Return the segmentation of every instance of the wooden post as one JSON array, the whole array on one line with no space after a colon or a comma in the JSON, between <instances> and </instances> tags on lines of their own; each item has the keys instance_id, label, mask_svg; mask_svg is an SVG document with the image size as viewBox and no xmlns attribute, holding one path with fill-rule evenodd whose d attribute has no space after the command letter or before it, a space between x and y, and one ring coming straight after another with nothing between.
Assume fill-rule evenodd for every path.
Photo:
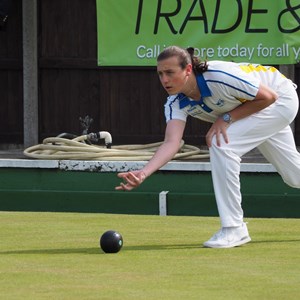
<instances>
[{"instance_id":1,"label":"wooden post","mask_svg":"<svg viewBox=\"0 0 300 300\"><path fill-rule=\"evenodd\" d=\"M28 147L38 143L38 63L37 30L37 0L23 0L22 6L23 30L23 98L24 104L23 103L24 116L24 148Z\"/></svg>"}]
</instances>

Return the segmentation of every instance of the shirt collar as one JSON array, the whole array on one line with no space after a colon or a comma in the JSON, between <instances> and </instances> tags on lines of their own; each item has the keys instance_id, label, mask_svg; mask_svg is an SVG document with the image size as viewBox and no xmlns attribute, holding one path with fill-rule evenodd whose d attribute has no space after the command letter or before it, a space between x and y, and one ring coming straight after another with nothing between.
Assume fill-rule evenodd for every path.
<instances>
[{"instance_id":1,"label":"shirt collar","mask_svg":"<svg viewBox=\"0 0 300 300\"><path fill-rule=\"evenodd\" d=\"M200 99L201 101L203 97L207 97L211 96L211 92L208 87L206 82L202 74L199 74L196 76L197 84L201 94L201 99ZM189 105L194 106L199 104L199 101L197 101L189 100L189 99L185 94L181 93L179 93L178 96L179 100L179 104L180 108L181 109Z\"/></svg>"},{"instance_id":2,"label":"shirt collar","mask_svg":"<svg viewBox=\"0 0 300 300\"><path fill-rule=\"evenodd\" d=\"M199 88L201 93L201 97L208 97L212 96L210 89L209 89L205 79L204 78L202 74L198 74L196 77L198 88Z\"/></svg>"}]
</instances>

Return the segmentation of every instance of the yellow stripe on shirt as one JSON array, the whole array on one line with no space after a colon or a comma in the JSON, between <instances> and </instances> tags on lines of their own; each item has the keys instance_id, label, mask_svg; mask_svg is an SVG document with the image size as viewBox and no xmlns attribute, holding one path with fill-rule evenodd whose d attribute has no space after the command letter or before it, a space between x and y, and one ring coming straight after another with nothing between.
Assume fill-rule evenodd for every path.
<instances>
[{"instance_id":1,"label":"yellow stripe on shirt","mask_svg":"<svg viewBox=\"0 0 300 300\"><path fill-rule=\"evenodd\" d=\"M267 66L257 65L250 64L248 65L241 65L239 66L243 71L247 73L254 72L261 72L259 71L265 72L269 71L274 72L279 71L274 67L270 66L266 67Z\"/></svg>"}]
</instances>

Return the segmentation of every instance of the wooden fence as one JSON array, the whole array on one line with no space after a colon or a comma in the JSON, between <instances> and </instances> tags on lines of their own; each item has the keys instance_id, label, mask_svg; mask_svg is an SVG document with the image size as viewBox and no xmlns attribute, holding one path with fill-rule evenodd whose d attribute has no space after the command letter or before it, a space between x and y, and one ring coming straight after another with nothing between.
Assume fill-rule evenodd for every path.
<instances>
[{"instance_id":1,"label":"wooden fence","mask_svg":"<svg viewBox=\"0 0 300 300\"><path fill-rule=\"evenodd\" d=\"M89 131L105 130L111 132L114 144L135 143L146 143L163 140L165 122L163 112L163 106L167 95L160 85L155 68L101 68L97 66L96 5L96 0L44 0L38 2L38 46L39 114L39 140L65 132L79 134L83 131L78 118L88 115L94 119ZM22 0L13 0L6 28L0 32L0 101L1 105L0 114L0 144L23 144L23 89L22 66ZM185 133L185 142L200 145L205 143L204 137L210 125L206 123L190 118ZM295 120L295 135L298 146L300 144L300 114ZM300 64L295 67L296 82L300 87Z\"/></svg>"}]
</instances>

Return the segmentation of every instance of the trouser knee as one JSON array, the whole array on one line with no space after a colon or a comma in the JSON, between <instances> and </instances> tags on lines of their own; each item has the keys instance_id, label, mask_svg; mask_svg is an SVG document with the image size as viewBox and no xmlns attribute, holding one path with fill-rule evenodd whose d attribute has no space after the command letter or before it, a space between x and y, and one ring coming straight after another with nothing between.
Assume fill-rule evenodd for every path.
<instances>
[{"instance_id":1,"label":"trouser knee","mask_svg":"<svg viewBox=\"0 0 300 300\"><path fill-rule=\"evenodd\" d=\"M300 176L296 177L296 176L292 178L284 178L284 182L291 187L300 189Z\"/></svg>"}]
</instances>

